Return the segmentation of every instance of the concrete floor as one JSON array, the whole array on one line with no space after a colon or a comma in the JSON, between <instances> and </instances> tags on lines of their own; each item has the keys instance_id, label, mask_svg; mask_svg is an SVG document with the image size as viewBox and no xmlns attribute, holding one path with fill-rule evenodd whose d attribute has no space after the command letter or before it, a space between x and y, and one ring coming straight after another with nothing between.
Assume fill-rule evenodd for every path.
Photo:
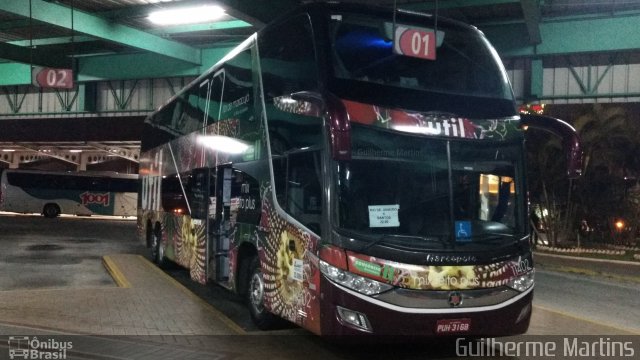
<instances>
[{"instance_id":1,"label":"concrete floor","mask_svg":"<svg viewBox=\"0 0 640 360\"><path fill-rule=\"evenodd\" d=\"M246 324L246 311L228 311L242 306L228 296L219 296L213 301L195 295L205 289L214 293L224 291L219 288L194 286L195 292L185 287L172 277L156 268L141 256L145 251L135 237L135 222L112 219L74 218L45 219L37 216L0 215L0 244L3 249L0 259L0 343L0 359L9 357L10 352L34 339L58 343L71 342L73 346L65 352L66 358L119 359L405 359L454 358L468 350L463 343L437 341L390 344L336 344L294 327L264 333ZM560 278L559 283L552 286L538 285L529 335L499 341L546 341L561 344L576 338L588 342L629 340L636 354L640 354L639 333L632 327L620 326L614 321L605 324L594 317L574 311L564 303L573 301L580 308L583 295L557 296L562 280L577 283L585 279ZM638 295L634 285L624 284L620 290L616 285L608 290L612 302L627 292ZM584 286L592 285L596 294L600 288L597 281L589 279ZM538 277L538 283L554 281L553 275ZM635 308L620 316L633 319ZM600 311L606 313L608 303L604 302ZM108 263L111 273L107 271L102 262Z\"/></svg>"}]
</instances>

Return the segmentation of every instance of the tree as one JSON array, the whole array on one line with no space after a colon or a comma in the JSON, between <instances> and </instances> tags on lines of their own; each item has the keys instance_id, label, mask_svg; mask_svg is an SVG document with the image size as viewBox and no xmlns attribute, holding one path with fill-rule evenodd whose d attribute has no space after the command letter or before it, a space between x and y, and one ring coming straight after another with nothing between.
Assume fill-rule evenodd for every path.
<instances>
[{"instance_id":1,"label":"tree","mask_svg":"<svg viewBox=\"0 0 640 360\"><path fill-rule=\"evenodd\" d=\"M622 107L593 104L588 111L580 115L572 123L581 138L584 153L582 178L571 182L564 177L565 163L557 160L564 158L559 140L533 132L527 134L531 197L532 201L547 209L547 215L541 219L547 230L550 243L555 246L560 236L571 240L583 219L600 231L600 235L608 239L621 240L621 235L614 230L613 224L622 214L626 214L626 221L632 224L633 230L638 227L637 220L639 214L640 192L629 192L630 184L629 179L636 179L640 168L640 125L631 121ZM636 231L629 231L625 234L633 235Z\"/></svg>"},{"instance_id":2,"label":"tree","mask_svg":"<svg viewBox=\"0 0 640 360\"><path fill-rule=\"evenodd\" d=\"M637 156L640 152L640 125L630 120L624 108L618 106L608 107L595 103L590 111L577 118L574 122L574 126L581 137L584 153L583 179L577 183L575 198L573 202L577 208L576 216L580 219L585 219L598 229L603 240L612 239L617 242L623 239L625 234L631 237L636 231L628 231L622 234L614 228L614 222L622 216L627 223L637 227L637 206L629 195L629 190L639 172L640 166Z\"/></svg>"}]
</instances>

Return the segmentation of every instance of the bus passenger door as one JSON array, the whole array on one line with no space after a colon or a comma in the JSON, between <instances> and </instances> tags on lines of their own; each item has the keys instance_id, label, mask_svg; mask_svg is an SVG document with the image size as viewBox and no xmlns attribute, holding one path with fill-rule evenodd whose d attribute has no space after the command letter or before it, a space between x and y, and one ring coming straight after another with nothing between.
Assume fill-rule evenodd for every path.
<instances>
[{"instance_id":1,"label":"bus passenger door","mask_svg":"<svg viewBox=\"0 0 640 360\"><path fill-rule=\"evenodd\" d=\"M196 242L199 249L203 246L206 254L208 243L208 234L210 225L208 220L209 216L210 177L211 169L205 167L194 169L181 175L185 190L188 202L188 209L190 215L192 226L192 234L197 236ZM199 266L204 266L204 278L199 278L198 282L206 282L207 263L205 263Z\"/></svg>"},{"instance_id":2,"label":"bus passenger door","mask_svg":"<svg viewBox=\"0 0 640 360\"><path fill-rule=\"evenodd\" d=\"M230 238L232 230L231 217L231 191L233 170L230 164L217 167L216 172L216 179L214 208L215 214L210 239L211 239L209 256L210 278L224 286L229 280L229 269L230 271L229 258Z\"/></svg>"}]
</instances>

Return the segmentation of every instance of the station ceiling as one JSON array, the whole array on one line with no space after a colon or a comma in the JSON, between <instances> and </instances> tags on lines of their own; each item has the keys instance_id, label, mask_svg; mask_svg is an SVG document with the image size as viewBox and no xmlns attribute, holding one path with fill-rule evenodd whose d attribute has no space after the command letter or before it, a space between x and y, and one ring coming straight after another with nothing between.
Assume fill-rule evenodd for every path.
<instances>
[{"instance_id":1,"label":"station ceiling","mask_svg":"<svg viewBox=\"0 0 640 360\"><path fill-rule=\"evenodd\" d=\"M296 5L311 1L303 0L225 0L213 1L191 0L0 0L0 88L31 84L31 66L75 69L78 82L87 81L190 76L199 74L235 45L276 17ZM349 2L432 12L458 19L476 26L485 32L503 56L538 56L552 54L640 50L640 36L636 28L640 20L640 0L450 0L444 1L384 0L349 0ZM161 26L151 23L147 17L151 11L203 4L221 5L227 14L215 22L187 25ZM23 141L13 145L24 148L46 142L47 132L41 132L40 137L31 139L33 144ZM0 145L11 146L10 142L2 138L7 121L0 120ZM112 134L96 141L125 141L131 147L131 141ZM89 141L80 137L73 141ZM624 36L630 32L636 36ZM34 134L38 131L22 131Z\"/></svg>"},{"instance_id":2,"label":"station ceiling","mask_svg":"<svg viewBox=\"0 0 640 360\"><path fill-rule=\"evenodd\" d=\"M70 69L74 60L78 81L180 76L200 73L223 53L274 18L306 0L61 0L0 0L0 86L31 84L30 65ZM597 24L617 29L623 27L636 29L640 19L640 0L459 0L437 1L393 0L346 0L350 2L385 6L432 12L438 9L439 14L465 21L478 27L485 32L504 55L519 55L511 49L519 49L520 55L577 51L596 51L613 47L618 49L633 48L640 40L640 36L630 39L621 39L603 28L585 27L586 23L576 24L577 20L608 20ZM228 14L214 22L191 25L161 26L151 23L147 17L152 11L203 4L220 4ZM595 39L589 47L577 43L584 38ZM552 29L562 33L549 33ZM593 38L592 33L602 34Z\"/></svg>"}]
</instances>

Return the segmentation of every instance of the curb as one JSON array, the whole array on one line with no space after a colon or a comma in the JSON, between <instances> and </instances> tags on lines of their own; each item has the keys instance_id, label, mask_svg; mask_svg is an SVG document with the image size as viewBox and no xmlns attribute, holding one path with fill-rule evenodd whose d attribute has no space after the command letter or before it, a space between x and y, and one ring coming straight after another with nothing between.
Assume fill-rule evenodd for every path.
<instances>
[{"instance_id":1,"label":"curb","mask_svg":"<svg viewBox=\"0 0 640 360\"><path fill-rule=\"evenodd\" d=\"M131 288L132 286L111 258L110 256L103 256L103 264L113 279L120 288Z\"/></svg>"},{"instance_id":2,"label":"curb","mask_svg":"<svg viewBox=\"0 0 640 360\"><path fill-rule=\"evenodd\" d=\"M239 335L245 335L248 333L232 320L220 311L196 295L176 280L160 269L143 256L137 255L136 257L145 265L162 277L210 312L223 323ZM103 264L116 283L121 288L132 288L132 286L117 266L110 256L103 256Z\"/></svg>"},{"instance_id":3,"label":"curb","mask_svg":"<svg viewBox=\"0 0 640 360\"><path fill-rule=\"evenodd\" d=\"M247 331L245 330L223 313L188 289L178 281L167 274L146 258L138 254L138 258L146 265L158 274L171 283L193 300L199 303L221 321L239 335L247 335Z\"/></svg>"},{"instance_id":4,"label":"curb","mask_svg":"<svg viewBox=\"0 0 640 360\"><path fill-rule=\"evenodd\" d=\"M602 263L611 263L625 265L629 265L640 266L640 262L627 261L602 259L583 257L570 256L566 255L551 254L543 252L533 251L534 256L544 256L557 258L570 260L585 261L597 262Z\"/></svg>"},{"instance_id":5,"label":"curb","mask_svg":"<svg viewBox=\"0 0 640 360\"><path fill-rule=\"evenodd\" d=\"M588 268L589 262L593 263L604 264L608 263L612 264L628 266L640 266L640 264L634 262L613 260L594 259L578 257L558 255L534 252L534 261L539 266L542 268L568 273L584 275L595 277L597 276L610 278L616 280L640 283L640 276L624 275L603 271L594 270ZM575 266L551 264L545 264L544 261L540 261L539 259L544 257L554 258L556 259L576 261L580 261L584 262ZM538 260L535 259L537 255Z\"/></svg>"}]
</instances>

